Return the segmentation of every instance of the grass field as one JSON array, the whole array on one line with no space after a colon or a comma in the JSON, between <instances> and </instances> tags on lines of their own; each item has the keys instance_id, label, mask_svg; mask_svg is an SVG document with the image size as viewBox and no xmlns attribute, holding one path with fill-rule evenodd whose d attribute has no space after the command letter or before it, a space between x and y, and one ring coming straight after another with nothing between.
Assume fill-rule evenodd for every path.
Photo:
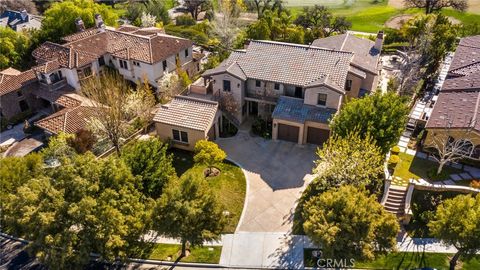
<instances>
[{"instance_id":1,"label":"grass field","mask_svg":"<svg viewBox=\"0 0 480 270\"><path fill-rule=\"evenodd\" d=\"M233 233L239 221L243 208L245 198L246 186L246 179L241 169L237 166L225 160L222 164L216 165L221 171L220 175L207 178L208 183L217 197L219 202L224 206L225 210L230 211L229 221L224 229L224 233ZM202 166L195 166L193 159L193 153L191 152L174 149L170 151L174 156L173 165L179 177L188 171L197 174L203 174L203 172L206 167Z\"/></svg>"},{"instance_id":2,"label":"grass field","mask_svg":"<svg viewBox=\"0 0 480 270\"><path fill-rule=\"evenodd\" d=\"M449 175L462 172L462 170L447 166L444 167L440 175L436 175L436 170L438 167L438 163L403 153L400 153L399 156L401 160L397 165L393 175L407 180L412 178L415 179L423 179L433 181L439 181L448 179Z\"/></svg>"},{"instance_id":3,"label":"grass field","mask_svg":"<svg viewBox=\"0 0 480 270\"><path fill-rule=\"evenodd\" d=\"M221 252L222 247L205 247L194 247L190 249L190 255L181 259L180 262L186 262L209 263L215 264L219 263ZM181 251L181 245L169 244L156 244L151 253L148 259L167 261L173 261L177 260Z\"/></svg>"},{"instance_id":4,"label":"grass field","mask_svg":"<svg viewBox=\"0 0 480 270\"><path fill-rule=\"evenodd\" d=\"M387 1L375 3L371 0L343 1L327 0L323 1L307 0L290 0L286 3L294 16L301 12L304 6L312 6L316 4L324 5L329 7L335 15L348 17L346 18L352 22L352 30L356 31L369 32L374 33L383 28L386 22L392 17L403 14L416 14L423 13L423 11L419 9L403 9L389 5ZM472 8L466 13L459 12L451 9L444 9L442 12L443 14L454 18L464 23L469 24L476 22L480 22L480 0L470 0L471 6Z\"/></svg>"}]
</instances>

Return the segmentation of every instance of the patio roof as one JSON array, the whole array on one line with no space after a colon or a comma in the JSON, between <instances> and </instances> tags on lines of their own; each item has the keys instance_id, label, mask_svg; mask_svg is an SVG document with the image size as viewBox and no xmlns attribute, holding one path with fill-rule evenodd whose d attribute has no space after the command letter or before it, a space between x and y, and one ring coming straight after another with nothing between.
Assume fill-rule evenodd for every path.
<instances>
[{"instance_id":1,"label":"patio roof","mask_svg":"<svg viewBox=\"0 0 480 270\"><path fill-rule=\"evenodd\" d=\"M272 116L275 119L280 119L302 123L309 121L324 123L328 123L331 118L337 111L336 109L327 108L304 104L303 99L281 96L279 99Z\"/></svg>"}]
</instances>

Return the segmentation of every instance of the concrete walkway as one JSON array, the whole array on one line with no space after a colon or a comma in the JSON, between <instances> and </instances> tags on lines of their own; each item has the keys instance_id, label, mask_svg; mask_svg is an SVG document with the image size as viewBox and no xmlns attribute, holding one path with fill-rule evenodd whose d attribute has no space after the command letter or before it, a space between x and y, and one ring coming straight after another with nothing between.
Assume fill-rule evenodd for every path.
<instances>
[{"instance_id":1,"label":"concrete walkway","mask_svg":"<svg viewBox=\"0 0 480 270\"><path fill-rule=\"evenodd\" d=\"M293 214L297 200L308 183L312 178L311 172L314 165L316 147L312 145L301 146L294 143L280 141L276 142L258 137L253 137L244 131L240 131L235 137L218 139L217 142L222 149L226 151L228 158L238 163L243 168L247 178L247 186L246 203L237 231L244 232L287 232L291 230Z\"/></svg>"}]
</instances>

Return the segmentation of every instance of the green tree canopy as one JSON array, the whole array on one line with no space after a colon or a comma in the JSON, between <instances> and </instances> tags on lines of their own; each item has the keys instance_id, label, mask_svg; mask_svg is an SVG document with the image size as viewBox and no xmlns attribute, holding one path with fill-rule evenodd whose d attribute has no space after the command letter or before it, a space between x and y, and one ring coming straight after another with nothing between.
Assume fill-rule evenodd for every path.
<instances>
[{"instance_id":1,"label":"green tree canopy","mask_svg":"<svg viewBox=\"0 0 480 270\"><path fill-rule=\"evenodd\" d=\"M156 198L160 196L164 186L168 181L176 176L175 171L172 165L172 155L167 154L167 145L162 143L158 138L153 138L146 140L140 140L125 146L122 154L122 158L130 169L133 174L141 178L142 186L142 193L150 197Z\"/></svg>"},{"instance_id":2,"label":"green tree canopy","mask_svg":"<svg viewBox=\"0 0 480 270\"><path fill-rule=\"evenodd\" d=\"M194 151L195 152L194 159L195 163L206 165L210 168L214 165L219 163L223 161L226 157L226 153L221 149L219 147L216 143L210 141L204 140L200 140L195 144Z\"/></svg>"},{"instance_id":3,"label":"green tree canopy","mask_svg":"<svg viewBox=\"0 0 480 270\"><path fill-rule=\"evenodd\" d=\"M39 154L33 153L23 157L12 157L0 158L0 190L3 192L0 192L0 202L3 202L6 195L13 192L20 186L24 184L34 177L39 177L43 175L43 157Z\"/></svg>"},{"instance_id":4,"label":"green tree canopy","mask_svg":"<svg viewBox=\"0 0 480 270\"><path fill-rule=\"evenodd\" d=\"M168 9L165 1L159 0L151 0L144 3L136 2L132 2L128 4L127 8L127 12L126 16L133 24L137 26L141 26L141 17L144 12L149 14L155 17L157 22L161 22L164 24L168 24L170 20L168 13Z\"/></svg>"},{"instance_id":5,"label":"green tree canopy","mask_svg":"<svg viewBox=\"0 0 480 270\"><path fill-rule=\"evenodd\" d=\"M19 68L22 66L24 57L27 57L28 51L30 44L30 40L25 32L17 32L8 27L0 27L0 71L9 67Z\"/></svg>"},{"instance_id":6,"label":"green tree canopy","mask_svg":"<svg viewBox=\"0 0 480 270\"><path fill-rule=\"evenodd\" d=\"M458 260L462 256L468 257L480 251L480 195L473 196L471 195L460 195L446 201L439 205L433 219L427 224L433 236L443 241L445 244L454 246L458 251L452 258L450 262L450 269L454 270Z\"/></svg>"},{"instance_id":7,"label":"green tree canopy","mask_svg":"<svg viewBox=\"0 0 480 270\"><path fill-rule=\"evenodd\" d=\"M225 224L225 220L218 202L209 187L203 176L191 173L186 173L178 180L169 182L157 202L154 214L153 226L156 231L161 234L169 237L180 238L182 245L182 256L185 255L187 242L193 246L198 245L202 245L204 241L210 241L218 238Z\"/></svg>"},{"instance_id":8,"label":"green tree canopy","mask_svg":"<svg viewBox=\"0 0 480 270\"><path fill-rule=\"evenodd\" d=\"M347 21L345 17L337 17L333 15L331 11L324 6L316 5L312 7L304 7L303 11L299 14L295 21L295 24L299 25L306 29L310 29L313 39L327 37L335 33L344 33L351 28L351 22ZM307 42L313 41L312 39Z\"/></svg>"},{"instance_id":9,"label":"green tree canopy","mask_svg":"<svg viewBox=\"0 0 480 270\"><path fill-rule=\"evenodd\" d=\"M374 186L374 190L379 187L379 177L383 172L383 165L384 157L380 149L370 135L366 135L362 139L358 132L352 132L343 137L334 135L324 144L322 148L318 148L317 155L319 159L315 162L316 166L314 172L319 175L327 175L329 179L328 186L333 187L337 187L344 184L350 184L360 187Z\"/></svg>"},{"instance_id":10,"label":"green tree canopy","mask_svg":"<svg viewBox=\"0 0 480 270\"><path fill-rule=\"evenodd\" d=\"M118 16L111 7L103 4L98 4L91 0L65 0L65 1L53 3L50 8L45 11L44 16L45 16L42 22L42 33L45 40L58 41L63 37L76 32L75 19L80 17L83 21L86 28L93 27L95 24L94 14L99 14L102 16L103 20L106 25L114 26L117 24Z\"/></svg>"},{"instance_id":11,"label":"green tree canopy","mask_svg":"<svg viewBox=\"0 0 480 270\"><path fill-rule=\"evenodd\" d=\"M346 103L339 112L332 120L330 126L334 134L345 138L350 132L355 131L364 137L369 134L380 148L383 154L387 153L391 147L397 143L404 129L409 111L408 106L403 98L394 93L388 93L384 94L378 92L358 99L354 99Z\"/></svg>"},{"instance_id":12,"label":"green tree canopy","mask_svg":"<svg viewBox=\"0 0 480 270\"><path fill-rule=\"evenodd\" d=\"M151 201L145 201L141 193L137 189L136 179L130 172L128 168L121 160L112 158L98 161L92 153L75 156L71 159L65 159L64 165L54 168L49 168L47 175L34 178L18 188L15 193L9 194L5 202L5 227L7 232L31 241L28 247L29 251L36 256L51 269L82 269L89 261L91 252L99 254L102 260L111 261L118 259L125 259L129 256L135 256L143 245L138 239L148 231Z\"/></svg>"},{"instance_id":13,"label":"green tree canopy","mask_svg":"<svg viewBox=\"0 0 480 270\"><path fill-rule=\"evenodd\" d=\"M374 196L369 196L363 191L352 186L342 186L342 187L327 191L317 196L311 198L305 205L303 215L305 221L303 225L305 232L313 242L321 247L325 257L339 259L373 259L378 255L396 248L396 236L400 229L396 217L392 214L387 212Z\"/></svg>"}]
</instances>

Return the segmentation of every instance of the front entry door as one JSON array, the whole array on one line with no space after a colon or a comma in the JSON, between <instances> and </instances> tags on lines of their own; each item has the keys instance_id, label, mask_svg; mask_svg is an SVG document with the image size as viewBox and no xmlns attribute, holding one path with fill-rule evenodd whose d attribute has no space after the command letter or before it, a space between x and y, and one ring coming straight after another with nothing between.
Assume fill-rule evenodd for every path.
<instances>
[{"instance_id":1,"label":"front entry door","mask_svg":"<svg viewBox=\"0 0 480 270\"><path fill-rule=\"evenodd\" d=\"M258 104L257 102L249 101L249 115L257 116L258 114Z\"/></svg>"},{"instance_id":2,"label":"front entry door","mask_svg":"<svg viewBox=\"0 0 480 270\"><path fill-rule=\"evenodd\" d=\"M295 90L295 97L298 98L302 98L302 88L300 87L296 87Z\"/></svg>"}]
</instances>

